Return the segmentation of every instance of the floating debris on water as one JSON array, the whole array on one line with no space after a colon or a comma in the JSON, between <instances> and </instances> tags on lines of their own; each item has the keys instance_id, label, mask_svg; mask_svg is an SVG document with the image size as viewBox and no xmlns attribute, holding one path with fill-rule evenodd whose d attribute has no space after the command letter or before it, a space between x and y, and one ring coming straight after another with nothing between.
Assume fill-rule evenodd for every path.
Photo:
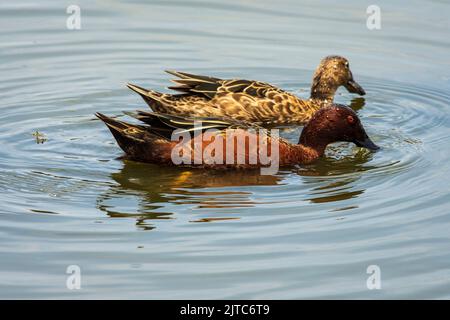
<instances>
[{"instance_id":1,"label":"floating debris on water","mask_svg":"<svg viewBox=\"0 0 450 320\"><path fill-rule=\"evenodd\" d=\"M32 134L35 138L37 144L42 144L48 140L45 135L45 134L42 133L37 130L33 133Z\"/></svg>"}]
</instances>

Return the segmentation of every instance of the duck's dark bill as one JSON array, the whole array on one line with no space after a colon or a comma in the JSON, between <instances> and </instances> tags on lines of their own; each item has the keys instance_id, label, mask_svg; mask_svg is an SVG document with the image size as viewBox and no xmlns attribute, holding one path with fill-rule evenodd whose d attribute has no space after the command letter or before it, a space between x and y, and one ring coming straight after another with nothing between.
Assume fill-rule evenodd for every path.
<instances>
[{"instance_id":1,"label":"duck's dark bill","mask_svg":"<svg viewBox=\"0 0 450 320\"><path fill-rule=\"evenodd\" d=\"M346 86L345 86L347 90L351 93L355 93L361 95L365 95L365 91L358 83L353 80L349 80L351 81L348 81Z\"/></svg>"},{"instance_id":2,"label":"duck's dark bill","mask_svg":"<svg viewBox=\"0 0 450 320\"><path fill-rule=\"evenodd\" d=\"M381 148L375 144L369 137L366 137L365 140L362 141L356 140L353 142L359 147L361 147L366 148L370 150L375 151Z\"/></svg>"}]
</instances>

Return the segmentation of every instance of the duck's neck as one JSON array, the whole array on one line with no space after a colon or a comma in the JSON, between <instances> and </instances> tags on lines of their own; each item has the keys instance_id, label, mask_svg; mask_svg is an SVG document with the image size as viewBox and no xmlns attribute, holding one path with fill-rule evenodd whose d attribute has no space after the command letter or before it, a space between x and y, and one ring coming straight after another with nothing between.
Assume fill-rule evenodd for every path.
<instances>
[{"instance_id":1,"label":"duck's neck","mask_svg":"<svg viewBox=\"0 0 450 320\"><path fill-rule=\"evenodd\" d=\"M320 100L322 101L327 100L327 102L333 102L334 96L339 86L337 85L334 72L329 68L322 64L315 70L313 77L310 94L310 99Z\"/></svg>"},{"instance_id":2,"label":"duck's neck","mask_svg":"<svg viewBox=\"0 0 450 320\"><path fill-rule=\"evenodd\" d=\"M312 86L311 89L310 95L310 99L325 103L332 103L337 89L335 86L331 85L327 82L323 81L315 81Z\"/></svg>"},{"instance_id":3,"label":"duck's neck","mask_svg":"<svg viewBox=\"0 0 450 320\"><path fill-rule=\"evenodd\" d=\"M293 153L293 160L292 162L296 164L307 164L311 163L315 161L322 156L323 156L325 149L326 146L320 147L314 146L316 147L307 146L302 144L298 144L293 146L292 155Z\"/></svg>"},{"instance_id":4,"label":"duck's neck","mask_svg":"<svg viewBox=\"0 0 450 320\"><path fill-rule=\"evenodd\" d=\"M304 128L297 144L297 148L301 150L308 157L304 160L310 160L309 163L324 155L326 147L330 142L328 138L316 130L314 126L309 122Z\"/></svg>"}]
</instances>

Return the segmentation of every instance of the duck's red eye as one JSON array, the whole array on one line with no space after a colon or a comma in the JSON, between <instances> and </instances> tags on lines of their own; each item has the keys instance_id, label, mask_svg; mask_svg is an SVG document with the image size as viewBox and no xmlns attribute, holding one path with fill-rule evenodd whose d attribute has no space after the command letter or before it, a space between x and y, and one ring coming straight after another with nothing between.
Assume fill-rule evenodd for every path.
<instances>
[{"instance_id":1,"label":"duck's red eye","mask_svg":"<svg viewBox=\"0 0 450 320\"><path fill-rule=\"evenodd\" d=\"M347 117L347 121L349 124L353 124L355 121L354 117L350 115L348 116Z\"/></svg>"}]
</instances>

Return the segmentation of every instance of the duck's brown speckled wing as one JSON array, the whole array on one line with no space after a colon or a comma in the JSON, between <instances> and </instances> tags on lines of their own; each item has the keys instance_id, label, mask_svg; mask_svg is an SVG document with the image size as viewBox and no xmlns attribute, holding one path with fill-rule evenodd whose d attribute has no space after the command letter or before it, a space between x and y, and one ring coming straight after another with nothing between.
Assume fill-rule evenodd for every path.
<instances>
[{"instance_id":1,"label":"duck's brown speckled wing","mask_svg":"<svg viewBox=\"0 0 450 320\"><path fill-rule=\"evenodd\" d=\"M180 78L173 81L179 85L169 88L185 93L179 98L178 111L184 114L194 114L198 116L228 116L243 121L247 121L265 125L280 125L306 122L320 106L309 101L302 100L292 94L265 82L239 79L225 80L217 78L174 71L166 71ZM206 99L198 101L199 97Z\"/></svg>"},{"instance_id":2,"label":"duck's brown speckled wing","mask_svg":"<svg viewBox=\"0 0 450 320\"><path fill-rule=\"evenodd\" d=\"M168 70L167 72L180 78L172 80L174 82L179 85L170 87L169 88L180 92L203 96L210 99L214 99L218 95L233 93L242 93L250 96L262 98L266 97L268 91L276 91L281 93L285 91L266 83L258 81L237 79L225 80L217 78L199 75L196 75L183 72L171 71Z\"/></svg>"},{"instance_id":3,"label":"duck's brown speckled wing","mask_svg":"<svg viewBox=\"0 0 450 320\"><path fill-rule=\"evenodd\" d=\"M145 89L128 83L129 88L139 93L151 108L155 111L163 113L179 115L187 117L226 117L266 126L272 126L292 124L300 124L306 122L320 106L309 101L302 100L290 93L264 82L248 80L225 80L217 78L197 75L181 72L167 71L180 78L173 81L178 85L169 88L182 92L181 94L171 95Z\"/></svg>"}]
</instances>

